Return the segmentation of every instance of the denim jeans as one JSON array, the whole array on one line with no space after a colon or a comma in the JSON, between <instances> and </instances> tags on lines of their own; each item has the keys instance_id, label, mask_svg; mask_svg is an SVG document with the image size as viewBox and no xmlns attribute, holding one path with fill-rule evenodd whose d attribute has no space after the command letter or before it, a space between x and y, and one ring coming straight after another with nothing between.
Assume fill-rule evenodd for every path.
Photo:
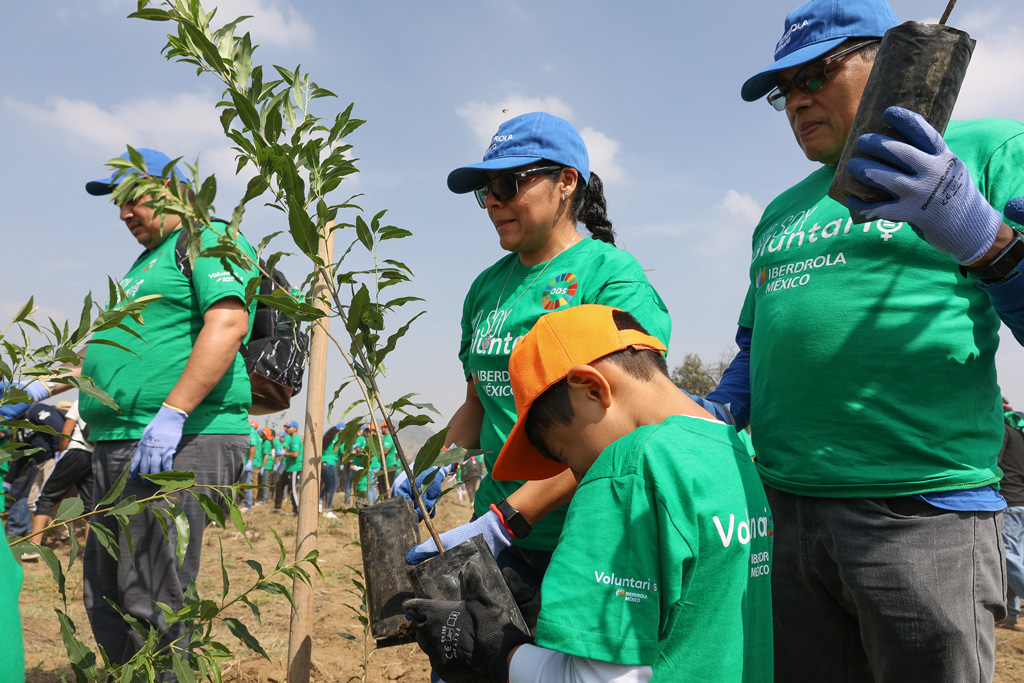
<instances>
[{"instance_id":1,"label":"denim jeans","mask_svg":"<svg viewBox=\"0 0 1024 683\"><path fill-rule=\"evenodd\" d=\"M1001 535L1003 512L964 512L939 509L912 497L874 498L820 498L794 495L766 487L774 524L772 580L776 681L895 681L991 681L994 673L994 622L1005 615L1006 575Z\"/></svg>"},{"instance_id":2,"label":"denim jeans","mask_svg":"<svg viewBox=\"0 0 1024 683\"><path fill-rule=\"evenodd\" d=\"M355 471L350 464L347 464L342 467L340 478L341 478L341 486L345 496L344 502L347 507L350 503L351 495L352 494L353 482Z\"/></svg>"},{"instance_id":3,"label":"denim jeans","mask_svg":"<svg viewBox=\"0 0 1024 683\"><path fill-rule=\"evenodd\" d=\"M1011 506L1004 511L1003 540L1006 552L1007 581L1008 585L1007 598L1007 617L1018 618L1020 610L1019 602L1024 596L1024 506Z\"/></svg>"},{"instance_id":4,"label":"denim jeans","mask_svg":"<svg viewBox=\"0 0 1024 683\"><path fill-rule=\"evenodd\" d=\"M321 484L321 497L325 511L333 509L333 497L337 488L338 478L338 471L336 465L322 465L321 472L322 483Z\"/></svg>"}]
</instances>

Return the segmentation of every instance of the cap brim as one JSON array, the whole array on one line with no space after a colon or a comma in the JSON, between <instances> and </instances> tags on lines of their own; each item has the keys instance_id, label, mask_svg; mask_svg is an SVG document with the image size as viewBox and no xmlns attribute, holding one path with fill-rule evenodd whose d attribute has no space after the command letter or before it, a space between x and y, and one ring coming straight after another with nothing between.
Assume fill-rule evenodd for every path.
<instances>
[{"instance_id":1,"label":"cap brim","mask_svg":"<svg viewBox=\"0 0 1024 683\"><path fill-rule=\"evenodd\" d=\"M86 183L85 188L90 195L99 196L107 195L112 193L116 185L112 178L91 181Z\"/></svg>"},{"instance_id":2,"label":"cap brim","mask_svg":"<svg viewBox=\"0 0 1024 683\"><path fill-rule=\"evenodd\" d=\"M792 52L746 81L741 88L741 98L748 102L753 102L767 95L777 84L777 76L778 72L816 59L823 56L832 49L849 39L849 37L840 37L813 44Z\"/></svg>"},{"instance_id":3,"label":"cap brim","mask_svg":"<svg viewBox=\"0 0 1024 683\"><path fill-rule=\"evenodd\" d=\"M498 481L518 480L523 481L547 479L565 471L568 466L545 457L530 443L525 430L525 417L529 411L528 406L523 412L523 418L517 421L505 442L490 475Z\"/></svg>"},{"instance_id":4,"label":"cap brim","mask_svg":"<svg viewBox=\"0 0 1024 683\"><path fill-rule=\"evenodd\" d=\"M453 193L462 194L470 192L486 183L487 171L511 169L542 161L543 157L504 156L506 157L496 157L480 163L458 168L452 171L447 178L447 186Z\"/></svg>"}]
</instances>

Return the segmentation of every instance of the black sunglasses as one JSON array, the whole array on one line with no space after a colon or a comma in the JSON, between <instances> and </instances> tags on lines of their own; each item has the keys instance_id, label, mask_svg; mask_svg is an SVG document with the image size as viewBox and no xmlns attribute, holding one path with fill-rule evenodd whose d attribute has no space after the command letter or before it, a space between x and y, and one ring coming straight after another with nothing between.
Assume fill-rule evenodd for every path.
<instances>
[{"instance_id":1,"label":"black sunglasses","mask_svg":"<svg viewBox=\"0 0 1024 683\"><path fill-rule=\"evenodd\" d=\"M786 105L786 101L793 87L807 94L814 92L822 88L827 81L828 73L824 67L842 58L871 44L878 43L882 39L871 39L857 44L825 58L820 61L806 67L799 72L787 83L781 83L767 96L767 100L776 111L783 111Z\"/></svg>"},{"instance_id":2,"label":"black sunglasses","mask_svg":"<svg viewBox=\"0 0 1024 683\"><path fill-rule=\"evenodd\" d=\"M495 177L486 184L476 188L474 194L480 207L486 208L486 198L488 194L493 194L498 201L505 202L516 196L518 192L518 180L540 175L549 175L561 172L563 166L546 166L527 170L503 174Z\"/></svg>"}]
</instances>

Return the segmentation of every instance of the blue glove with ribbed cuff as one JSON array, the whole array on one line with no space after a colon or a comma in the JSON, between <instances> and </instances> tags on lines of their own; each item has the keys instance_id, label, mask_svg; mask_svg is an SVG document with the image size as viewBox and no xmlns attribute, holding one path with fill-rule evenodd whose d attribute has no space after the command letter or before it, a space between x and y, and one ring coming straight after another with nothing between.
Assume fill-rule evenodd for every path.
<instances>
[{"instance_id":1,"label":"blue glove with ribbed cuff","mask_svg":"<svg viewBox=\"0 0 1024 683\"><path fill-rule=\"evenodd\" d=\"M137 477L141 474L152 474L173 470L173 460L188 414L164 405L145 429L137 447L131 465L131 477Z\"/></svg>"},{"instance_id":2,"label":"blue glove with ribbed cuff","mask_svg":"<svg viewBox=\"0 0 1024 683\"><path fill-rule=\"evenodd\" d=\"M1002 223L1002 215L988 203L973 181L965 164L949 149L939 133L919 114L900 107L888 107L884 114L885 121L908 139L910 145L880 134L864 134L857 140L858 150L874 158L854 158L847 163L847 172L861 183L888 191L896 199L880 202L867 202L855 197L847 198L847 207L869 218L908 222L916 233L935 248L950 255L962 265L969 265L983 256L990 248Z\"/></svg>"},{"instance_id":3,"label":"blue glove with ribbed cuff","mask_svg":"<svg viewBox=\"0 0 1024 683\"><path fill-rule=\"evenodd\" d=\"M442 492L442 481L455 469L455 463L446 466L429 468L416 478L416 485L421 491L421 495L424 504L429 511L432 518L435 514L435 506ZM399 496L404 497L412 503L420 520L422 520L422 514L416 505L408 478L403 470L396 476L392 485L392 496ZM435 471L436 474L427 488L423 490L423 484Z\"/></svg>"},{"instance_id":4,"label":"blue glove with ribbed cuff","mask_svg":"<svg viewBox=\"0 0 1024 683\"><path fill-rule=\"evenodd\" d=\"M441 542L446 549L453 547L477 535L482 535L492 553L496 557L512 544L512 536L502 523L495 512L492 510L477 519L448 531L440 535ZM411 548L406 557L407 564L415 565L438 554L437 547L432 538Z\"/></svg>"}]
</instances>

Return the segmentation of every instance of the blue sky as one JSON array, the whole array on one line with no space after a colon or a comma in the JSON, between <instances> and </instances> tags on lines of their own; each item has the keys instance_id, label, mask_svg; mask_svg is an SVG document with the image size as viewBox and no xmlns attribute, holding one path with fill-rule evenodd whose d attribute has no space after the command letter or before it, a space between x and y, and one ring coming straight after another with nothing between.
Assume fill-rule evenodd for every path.
<instances>
[{"instance_id":1,"label":"blue sky","mask_svg":"<svg viewBox=\"0 0 1024 683\"><path fill-rule=\"evenodd\" d=\"M746 286L750 234L767 202L814 169L799 150L782 115L763 102L747 104L738 97L742 81L769 63L791 2L744 0L728 3L519 2L515 3L327 2L272 0L226 0L220 3L221 20L248 13L258 63L301 67L340 98L323 115L355 102L354 115L369 121L350 138L361 174L344 184L338 198L357 192L368 215L387 208L389 222L415 232L390 255L408 263L418 276L408 292L425 297L427 310L391 357L384 389L392 398L414 390L448 416L460 405L466 387L457 358L462 300L473 278L502 255L489 221L470 196L451 195L444 184L450 169L479 160L496 125L515 114L541 109L566 117L581 130L591 153L591 168L602 176L619 244L642 262L673 315L670 366L692 351L711 361L731 342ZM8 67L0 103L0 134L6 162L0 171L5 274L0 309L4 321L33 294L42 316L76 319L85 290L105 292L107 275L120 277L140 251L111 205L84 192L85 181L104 176L103 162L131 145L199 159L202 173L218 175L220 213L227 214L243 188L217 120L218 83L159 55L168 25L127 19L135 0L51 1L13 4L5 10L0 50ZM962 1L949 21L979 41L954 117L1023 116L1024 49L1016 0ZM998 360L1001 383L1010 399L1024 406L1024 354L1005 330ZM247 212L242 230L254 241L282 228L278 214L256 204ZM936 21L944 2L892 0L899 20ZM335 388L347 374L340 357L332 356L328 384ZM297 276L299 263L284 261L284 272ZM287 417L302 418L294 403ZM274 246L288 251L285 235Z\"/></svg>"}]
</instances>

